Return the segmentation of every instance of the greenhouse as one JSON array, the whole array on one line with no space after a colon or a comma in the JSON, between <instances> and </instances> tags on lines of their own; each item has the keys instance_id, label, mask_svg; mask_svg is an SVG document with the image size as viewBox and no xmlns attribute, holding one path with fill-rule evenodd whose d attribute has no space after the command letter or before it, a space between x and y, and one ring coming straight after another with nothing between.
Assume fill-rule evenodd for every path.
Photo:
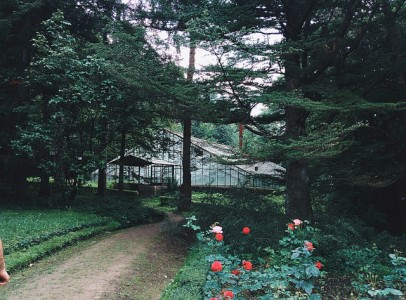
<instances>
[{"instance_id":1,"label":"greenhouse","mask_svg":"<svg viewBox=\"0 0 406 300\"><path fill-rule=\"evenodd\" d=\"M192 137L191 152L191 170L192 186L197 187L245 187L272 188L281 182L285 169L272 162L260 162L245 164L238 158L232 148L228 146ZM107 180L112 181L118 181L119 167L123 163L125 182L138 188L143 185L158 186L164 186L170 184L182 185L182 148L183 138L181 134L165 129L157 133L154 154L142 149L132 149L126 152L124 158L117 157L109 162L107 168ZM98 176L96 171L93 176Z\"/></svg>"}]
</instances>

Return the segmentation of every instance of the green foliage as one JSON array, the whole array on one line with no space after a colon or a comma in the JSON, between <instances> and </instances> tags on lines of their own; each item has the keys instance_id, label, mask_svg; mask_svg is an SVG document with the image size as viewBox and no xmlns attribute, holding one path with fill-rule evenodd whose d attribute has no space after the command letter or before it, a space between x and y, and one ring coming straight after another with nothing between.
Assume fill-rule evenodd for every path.
<instances>
[{"instance_id":1,"label":"green foliage","mask_svg":"<svg viewBox=\"0 0 406 300\"><path fill-rule=\"evenodd\" d=\"M286 223L286 217L283 213L283 200L281 201L280 196L268 195L254 195L251 190L238 189L231 190L227 193L218 193L214 192L205 194L194 193L193 197L194 205L193 211L198 217L198 224L203 228L207 228L215 221L220 223L227 228L228 233L226 239L233 251L255 254L256 253L263 253L265 248L271 244L277 245L279 239L284 233L285 227L279 225ZM241 229L245 226L249 226L253 231L252 235L241 241Z\"/></svg>"},{"instance_id":2,"label":"green foliage","mask_svg":"<svg viewBox=\"0 0 406 300\"><path fill-rule=\"evenodd\" d=\"M379 233L372 227L353 214L344 215L340 210L321 210L314 221L318 229L307 225L296 231L286 231L286 225L287 220L283 213L283 196L254 194L247 191L239 190L220 193L213 191L208 193L198 192L194 193L194 211L198 217L189 219L189 227L196 225L195 230L202 228L209 228L214 222L218 222L224 228L224 244L214 241L212 233L200 236L208 239L210 253L222 249L227 250L227 255L221 252L227 268L241 265L241 260L235 257L242 257L253 262L261 268L267 265L272 266L282 266L289 265L289 268L281 268L274 272L266 274L265 278L271 278L275 288L280 287L280 296L287 295L286 288L292 285L302 286L301 280L287 282L290 272L296 272L299 277L305 278L307 268L311 266L307 261L306 251L303 247L303 240L312 241L317 257L311 256L310 258L321 261L327 275L326 284L318 282L317 287L324 286L323 296L335 292L328 285L330 279L338 280L340 285L349 284L342 289L345 296L349 296L349 292L357 293L348 281L353 280L356 287L364 287L363 292L366 296L371 286L365 286L365 282L372 281L376 282L377 289L393 288L385 283L385 278L391 274L393 268L386 258L395 248L405 252L403 236L396 237L384 232ZM247 236L241 236L241 229L245 226L251 227L251 233ZM216 276L209 279L214 281L211 285L219 287ZM251 278L248 285L255 284L255 280ZM398 283L394 288L401 290ZM403 272L401 267L395 272ZM227 275L223 280L231 280ZM211 259L220 259L220 257L212 257Z\"/></svg>"},{"instance_id":3,"label":"green foliage","mask_svg":"<svg viewBox=\"0 0 406 300\"><path fill-rule=\"evenodd\" d=\"M383 278L367 265L367 268L361 270L362 272L357 275L356 281L353 282L353 285L362 298L363 299L380 299L402 299L402 297L406 291L405 285L406 281L406 258L401 256L399 252L394 253L389 255L391 260L392 268Z\"/></svg>"},{"instance_id":4,"label":"green foliage","mask_svg":"<svg viewBox=\"0 0 406 300\"><path fill-rule=\"evenodd\" d=\"M220 230L226 238L228 234L227 228L221 227L216 223L212 225L212 230L200 231L199 227L192 223L197 219L191 216L186 225L198 231L197 236L199 241L210 253L206 258L207 264L212 266L207 275L204 290L206 300L211 297L226 298L225 291L231 291L237 299L243 299L255 296L259 299L320 299L319 295L314 293L314 282L321 275L312 257L313 246L309 246L308 238L317 230L307 224L298 226L293 229L286 230L287 234L280 242L282 248L280 252L270 250L272 259L268 261L257 258L253 261L254 268L250 261L243 260L239 257L246 257L247 254L229 255L229 246L222 241L215 239L213 232ZM221 269L215 269L214 264L221 265ZM240 241L247 237L243 236Z\"/></svg>"},{"instance_id":5,"label":"green foliage","mask_svg":"<svg viewBox=\"0 0 406 300\"><path fill-rule=\"evenodd\" d=\"M73 211L45 210L2 210L0 213L1 226L0 227L0 235L5 244L5 252L9 253L15 250L23 249L53 237L63 235L69 232L80 230L87 227L104 225L110 220L105 217L93 214L89 214Z\"/></svg>"},{"instance_id":6,"label":"green foliage","mask_svg":"<svg viewBox=\"0 0 406 300\"><path fill-rule=\"evenodd\" d=\"M118 222L111 222L101 226L94 226L77 231L69 232L62 236L56 236L50 239L44 241L39 244L30 246L28 249L13 252L7 255L7 267L8 271L13 272L16 270L26 267L30 264L53 253L77 242L101 233L118 229Z\"/></svg>"},{"instance_id":7,"label":"green foliage","mask_svg":"<svg viewBox=\"0 0 406 300\"><path fill-rule=\"evenodd\" d=\"M133 198L135 196L111 196L102 198L98 198L94 197L79 197L77 201L77 205L79 209L88 212L94 213L101 216L107 217L119 223L121 228L129 227L141 224L149 223L160 220L163 220L164 214L159 212L152 208L144 206L142 202Z\"/></svg>"},{"instance_id":8,"label":"green foliage","mask_svg":"<svg viewBox=\"0 0 406 300\"><path fill-rule=\"evenodd\" d=\"M4 251L7 256L7 269L12 272L18 269L23 268L36 261L76 242L101 233L131 226L148 223L163 219L163 214L142 205L142 201L134 201L134 197L110 197L102 200L93 196L79 195L75 205L75 209L63 210L36 210L13 209L9 208L0 212L0 234L4 247Z\"/></svg>"},{"instance_id":9,"label":"green foliage","mask_svg":"<svg viewBox=\"0 0 406 300\"><path fill-rule=\"evenodd\" d=\"M12 272L16 270L27 266L31 263L75 242L105 231L117 229L120 224L109 218L92 214L74 211L38 210L4 210L0 212L0 235L2 238L4 246L4 251L7 256L7 269Z\"/></svg>"},{"instance_id":10,"label":"green foliage","mask_svg":"<svg viewBox=\"0 0 406 300\"><path fill-rule=\"evenodd\" d=\"M195 246L190 252L184 265L177 275L174 280L163 293L160 300L191 300L202 299L203 295L203 288L205 281L207 270L207 263L205 258L209 254L208 250L203 247Z\"/></svg>"}]
</instances>

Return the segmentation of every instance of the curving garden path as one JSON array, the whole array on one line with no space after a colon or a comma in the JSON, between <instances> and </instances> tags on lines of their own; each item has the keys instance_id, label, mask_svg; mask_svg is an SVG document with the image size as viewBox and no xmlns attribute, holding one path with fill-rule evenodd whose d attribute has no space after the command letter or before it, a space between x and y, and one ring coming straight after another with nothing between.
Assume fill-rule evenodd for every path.
<instances>
[{"instance_id":1,"label":"curving garden path","mask_svg":"<svg viewBox=\"0 0 406 300\"><path fill-rule=\"evenodd\" d=\"M186 242L168 232L167 220L159 223L134 227L110 234L106 237L94 239L69 248L51 257L33 265L26 270L12 275L12 279L8 285L0 291L0 299L19 300L33 299L66 300L121 299L158 300L165 287L169 284L184 261L187 248ZM171 217L176 220L177 216Z\"/></svg>"}]
</instances>

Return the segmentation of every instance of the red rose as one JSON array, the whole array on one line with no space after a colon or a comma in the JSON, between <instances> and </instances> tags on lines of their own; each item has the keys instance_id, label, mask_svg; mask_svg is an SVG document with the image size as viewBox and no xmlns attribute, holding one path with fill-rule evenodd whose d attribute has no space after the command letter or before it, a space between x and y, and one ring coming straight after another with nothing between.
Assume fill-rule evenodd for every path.
<instances>
[{"instance_id":1,"label":"red rose","mask_svg":"<svg viewBox=\"0 0 406 300\"><path fill-rule=\"evenodd\" d=\"M224 297L231 299L235 296L234 295L232 291L226 290L228 291L224 291Z\"/></svg>"},{"instance_id":2,"label":"red rose","mask_svg":"<svg viewBox=\"0 0 406 300\"><path fill-rule=\"evenodd\" d=\"M242 263L245 270L246 269L248 271L252 270L252 263L250 261L246 261L244 259Z\"/></svg>"},{"instance_id":3,"label":"red rose","mask_svg":"<svg viewBox=\"0 0 406 300\"><path fill-rule=\"evenodd\" d=\"M306 240L304 244L308 251L311 251L315 249L312 243L312 242L307 241Z\"/></svg>"},{"instance_id":4,"label":"red rose","mask_svg":"<svg viewBox=\"0 0 406 300\"><path fill-rule=\"evenodd\" d=\"M294 230L295 229L295 225L292 223L290 223L287 225L289 230Z\"/></svg>"},{"instance_id":5,"label":"red rose","mask_svg":"<svg viewBox=\"0 0 406 300\"><path fill-rule=\"evenodd\" d=\"M223 240L223 235L221 233L217 233L215 236L215 239L220 242L221 241Z\"/></svg>"},{"instance_id":6,"label":"red rose","mask_svg":"<svg viewBox=\"0 0 406 300\"><path fill-rule=\"evenodd\" d=\"M316 262L315 265L317 269L318 267L319 271L323 266L321 262Z\"/></svg>"},{"instance_id":7,"label":"red rose","mask_svg":"<svg viewBox=\"0 0 406 300\"><path fill-rule=\"evenodd\" d=\"M240 275L240 271L236 269L235 269L231 271L231 273L237 276Z\"/></svg>"},{"instance_id":8,"label":"red rose","mask_svg":"<svg viewBox=\"0 0 406 300\"><path fill-rule=\"evenodd\" d=\"M220 261L214 261L211 266L211 268L213 272L217 272L222 271L222 265Z\"/></svg>"},{"instance_id":9,"label":"red rose","mask_svg":"<svg viewBox=\"0 0 406 300\"><path fill-rule=\"evenodd\" d=\"M249 227L245 227L242 229L242 233L246 235L248 235L250 232L251 231Z\"/></svg>"}]
</instances>

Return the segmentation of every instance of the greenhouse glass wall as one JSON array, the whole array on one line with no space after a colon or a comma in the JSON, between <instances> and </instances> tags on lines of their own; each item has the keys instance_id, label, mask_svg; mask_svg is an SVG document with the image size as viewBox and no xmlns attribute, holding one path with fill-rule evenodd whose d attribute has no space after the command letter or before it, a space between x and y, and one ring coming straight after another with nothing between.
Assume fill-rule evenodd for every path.
<instances>
[{"instance_id":1,"label":"greenhouse glass wall","mask_svg":"<svg viewBox=\"0 0 406 300\"><path fill-rule=\"evenodd\" d=\"M191 156L191 168L192 186L233 187L244 187L273 188L280 182L284 172L284 168L272 162L261 162L246 164L238 163L236 156L231 147L221 144L208 142L204 140L192 137ZM117 180L119 172L119 165L124 164L124 173L126 181L137 184L164 185L174 183L182 185L182 147L183 139L181 134L167 130L161 130L157 136L155 147L153 153L140 149L132 149L127 152L124 159L116 158L108 163L107 172L107 176L108 180Z\"/></svg>"}]
</instances>

